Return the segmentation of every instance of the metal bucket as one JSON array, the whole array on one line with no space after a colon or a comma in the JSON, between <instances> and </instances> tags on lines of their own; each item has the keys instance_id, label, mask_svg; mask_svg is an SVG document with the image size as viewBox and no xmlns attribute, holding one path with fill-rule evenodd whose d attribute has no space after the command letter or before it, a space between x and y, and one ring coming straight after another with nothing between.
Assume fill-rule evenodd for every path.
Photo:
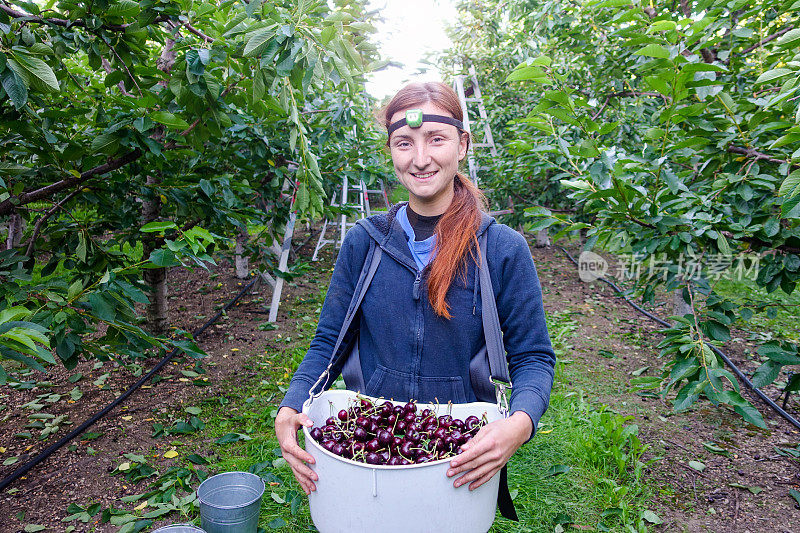
<instances>
[{"instance_id":1,"label":"metal bucket","mask_svg":"<svg viewBox=\"0 0 800 533\"><path fill-rule=\"evenodd\" d=\"M259 476L245 472L226 472L208 478L199 486L197 493L200 506L201 523L203 530L207 533L257 533L259 514L262 496L265 490L265 483Z\"/></svg>"},{"instance_id":2,"label":"metal bucket","mask_svg":"<svg viewBox=\"0 0 800 533\"><path fill-rule=\"evenodd\" d=\"M500 476L496 475L476 490L470 491L466 485L457 488L453 487L454 478L446 477L450 459L443 459L428 463L403 466L372 465L353 461L336 455L324 449L310 436L309 429L304 426L305 448L317 462L310 467L319 475L315 490L309 497L310 513L314 524L321 533L414 533L425 532L448 533L484 533L490 529L495 517ZM346 390L328 390L312 402L306 401L302 409L317 426L321 426L327 418L341 409L348 409L349 401L358 397L354 392ZM454 417L463 419L470 415L481 417L484 413L490 422L502 419L496 404L476 402L465 404L454 404L451 408ZM418 404L419 409L429 408L440 413L447 407L428 404Z\"/></svg>"},{"instance_id":3,"label":"metal bucket","mask_svg":"<svg viewBox=\"0 0 800 533\"><path fill-rule=\"evenodd\" d=\"M206 533L204 530L190 524L178 524L174 525L170 525L162 527L154 531L153 533Z\"/></svg>"}]
</instances>

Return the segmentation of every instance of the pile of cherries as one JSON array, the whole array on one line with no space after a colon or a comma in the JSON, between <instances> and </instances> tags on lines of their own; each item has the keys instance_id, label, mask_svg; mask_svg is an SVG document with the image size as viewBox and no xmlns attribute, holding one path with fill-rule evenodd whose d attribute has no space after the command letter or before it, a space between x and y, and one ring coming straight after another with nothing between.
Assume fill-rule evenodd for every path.
<instances>
[{"instance_id":1,"label":"pile of cherries","mask_svg":"<svg viewBox=\"0 0 800 533\"><path fill-rule=\"evenodd\" d=\"M486 415L481 419L473 415L462 421L447 414L438 417L430 408L417 412L417 405L412 401L402 405L395 405L388 400L377 405L368 399L352 400L350 406L327 419L323 427L314 426L309 434L325 449L344 458L375 465L388 465L395 466L426 463L455 456L459 453L460 446L472 439L487 422Z\"/></svg>"}]
</instances>

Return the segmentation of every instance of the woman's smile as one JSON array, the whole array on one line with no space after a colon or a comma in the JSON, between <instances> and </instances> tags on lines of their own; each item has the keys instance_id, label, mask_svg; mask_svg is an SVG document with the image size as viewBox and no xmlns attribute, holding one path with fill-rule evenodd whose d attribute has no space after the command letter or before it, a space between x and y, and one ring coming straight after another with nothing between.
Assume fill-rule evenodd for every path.
<instances>
[{"instance_id":1,"label":"woman's smile","mask_svg":"<svg viewBox=\"0 0 800 533\"><path fill-rule=\"evenodd\" d=\"M421 180L425 180L435 175L438 171L430 171L432 172L420 173L412 173L415 177Z\"/></svg>"}]
</instances>

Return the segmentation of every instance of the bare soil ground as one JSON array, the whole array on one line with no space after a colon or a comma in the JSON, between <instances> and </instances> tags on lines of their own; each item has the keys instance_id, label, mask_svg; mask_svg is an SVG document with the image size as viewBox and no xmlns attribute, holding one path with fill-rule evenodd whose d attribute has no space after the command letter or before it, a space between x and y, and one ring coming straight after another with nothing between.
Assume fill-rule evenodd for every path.
<instances>
[{"instance_id":1,"label":"bare soil ground","mask_svg":"<svg viewBox=\"0 0 800 533\"><path fill-rule=\"evenodd\" d=\"M659 530L701 532L800 532L800 510L788 490L800 488L800 462L777 454L776 448L797 446L800 436L795 428L749 396L765 416L769 430L761 430L745 424L734 412L702 402L686 413L674 414L668 401L639 394L629 382L637 370L642 375L657 375L663 362L657 358L660 327L632 309L605 284L580 282L575 268L557 248L532 249L543 287L546 312L566 314L579 325L570 341L574 347L571 358L593 400L635 417L643 441L651 445L648 459L656 459L646 472L647 480L659 489L659 498L652 506L665 521ZM107 507L124 494L143 492L144 482L135 487L120 476L110 475L124 453L146 454L157 467L171 464L163 455L169 448L169 440L151 438L153 418L178 411L198 398L221 394L225 383L248 380L247 359L255 354L278 350L279 337L295 330L295 321L288 313L294 300L315 295L322 287L302 277L285 286L276 329L264 332L257 327L266 322L266 315L253 313L268 303L272 292L268 286L244 299L198 341L211 357L201 363L210 386L194 386L195 360L177 359L161 372L163 379L133 394L129 400L89 429L91 440L77 439L28 472L0 496L0 532L21 532L27 523L43 525L46 531L65 531L68 504L95 501ZM46 377L31 375L25 379L50 382L24 391L3 386L0 395L0 480L107 404L138 379L130 370L111 361L95 369L95 362L83 362L75 370L55 369ZM174 272L169 279L174 325L187 330L194 329L242 289L228 261L222 261L210 274L202 270ZM39 428L26 428L35 412L68 416L57 433L41 442ZM757 365L743 350L750 347L743 332L736 332L725 350L750 375ZM328 244L319 263L312 263L314 273L327 282L333 262L333 249ZM79 531L116 531L115 527L92 520L88 524L69 522ZM310 258L316 238L299 251L301 258ZM713 443L729 455L713 454L703 443ZM701 473L687 465L690 460L702 462L706 467ZM800 417L800 404L790 401L789 411ZM23 405L38 399L43 406L37 411ZM44 393L62 395L51 403L40 397ZM302 242L309 235L301 229L296 232L296 242ZM77 386L83 395L72 401L70 392ZM148 370L156 361L148 359L142 366ZM80 373L82 378L73 383L68 379ZM16 436L28 430L32 438ZM1 464L17 456L14 464Z\"/></svg>"}]
</instances>

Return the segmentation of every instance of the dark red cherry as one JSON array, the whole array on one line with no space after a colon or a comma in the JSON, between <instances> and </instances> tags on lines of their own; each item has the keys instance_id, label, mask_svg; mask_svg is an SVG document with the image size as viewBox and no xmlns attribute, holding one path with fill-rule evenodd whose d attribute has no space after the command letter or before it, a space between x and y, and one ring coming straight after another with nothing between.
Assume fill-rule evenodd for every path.
<instances>
[{"instance_id":1,"label":"dark red cherry","mask_svg":"<svg viewBox=\"0 0 800 533\"><path fill-rule=\"evenodd\" d=\"M377 439L372 439L368 441L367 442L365 448L368 452L376 452L380 450L381 446L381 445Z\"/></svg>"},{"instance_id":2,"label":"dark red cherry","mask_svg":"<svg viewBox=\"0 0 800 533\"><path fill-rule=\"evenodd\" d=\"M347 421L349 416L347 410L340 410L337 415L339 420L343 422Z\"/></svg>"},{"instance_id":3,"label":"dark red cherry","mask_svg":"<svg viewBox=\"0 0 800 533\"><path fill-rule=\"evenodd\" d=\"M365 459L368 464L372 464L375 465L380 464L382 459L377 453L372 452L368 453L367 452Z\"/></svg>"},{"instance_id":4,"label":"dark red cherry","mask_svg":"<svg viewBox=\"0 0 800 533\"><path fill-rule=\"evenodd\" d=\"M315 427L311 429L310 434L313 439L319 442L321 441L323 436L323 432L321 428L317 427Z\"/></svg>"},{"instance_id":5,"label":"dark red cherry","mask_svg":"<svg viewBox=\"0 0 800 533\"><path fill-rule=\"evenodd\" d=\"M355 439L362 442L366 442L369 438L369 433L368 435L367 430L362 427L356 427L352 435L356 438Z\"/></svg>"},{"instance_id":6,"label":"dark red cherry","mask_svg":"<svg viewBox=\"0 0 800 533\"><path fill-rule=\"evenodd\" d=\"M391 444L393 440L393 436L390 430L384 429L380 429L377 433L377 439L381 445L385 446Z\"/></svg>"}]
</instances>

